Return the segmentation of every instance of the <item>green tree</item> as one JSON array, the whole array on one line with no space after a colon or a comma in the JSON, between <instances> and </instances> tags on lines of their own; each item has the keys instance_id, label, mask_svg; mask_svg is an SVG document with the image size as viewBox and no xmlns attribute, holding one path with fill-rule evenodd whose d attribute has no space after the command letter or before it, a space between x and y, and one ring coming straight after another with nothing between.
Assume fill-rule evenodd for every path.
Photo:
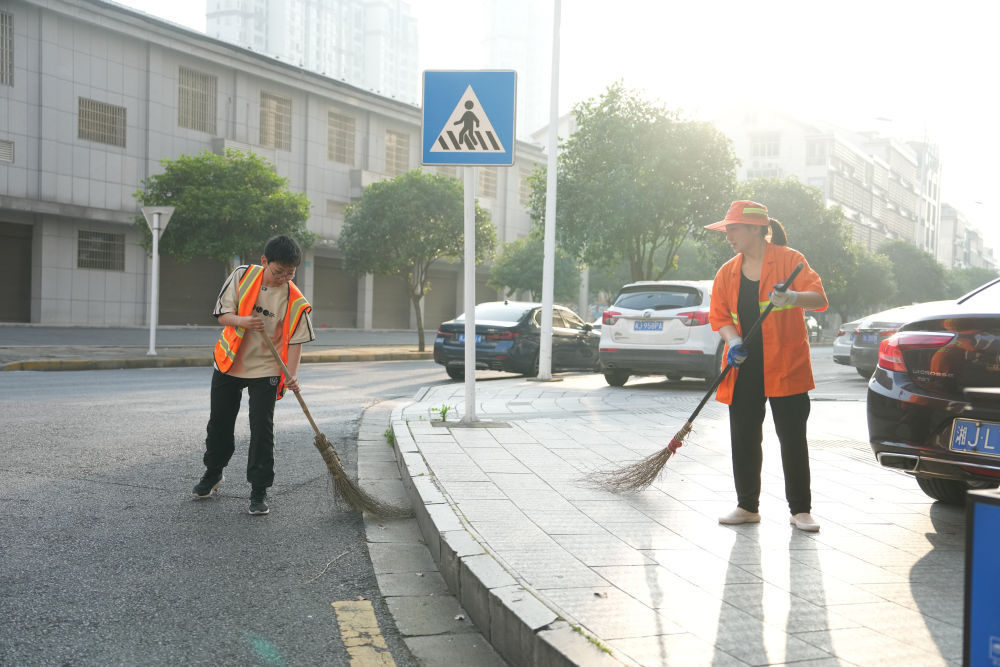
<instances>
[{"instance_id":1,"label":"green tree","mask_svg":"<svg viewBox=\"0 0 1000 667\"><path fill-rule=\"evenodd\" d=\"M735 190L736 161L730 141L710 124L681 120L678 113L646 100L617 81L599 99L582 102L574 108L578 129L562 146L558 161L557 239L560 245L588 266L612 269L622 260L628 261L632 280L661 279L673 269L673 259L684 240L725 211ZM545 219L545 178L543 169L532 175L531 215L537 222Z\"/></svg>"},{"instance_id":2,"label":"green tree","mask_svg":"<svg viewBox=\"0 0 1000 667\"><path fill-rule=\"evenodd\" d=\"M463 186L457 179L412 170L393 179L374 183L366 188L361 199L347 209L338 245L345 258L346 268L356 274L397 275L405 277L417 324L419 351L425 350L425 344L421 301L431 288L428 273L432 264L439 260L461 260L464 252L464 203ZM497 240L496 233L487 213L476 205L476 262L481 262L492 257Z\"/></svg>"},{"instance_id":3,"label":"green tree","mask_svg":"<svg viewBox=\"0 0 1000 667\"><path fill-rule=\"evenodd\" d=\"M536 227L528 236L505 244L490 270L489 286L500 291L505 291L508 296L518 291L530 292L533 300L540 300L543 284L544 239L542 232ZM555 300L567 302L575 299L578 294L580 283L580 268L570 254L557 246L555 250L553 291Z\"/></svg>"},{"instance_id":4,"label":"green tree","mask_svg":"<svg viewBox=\"0 0 1000 667\"><path fill-rule=\"evenodd\" d=\"M201 257L219 260L231 267L234 257L245 263L256 261L269 237L283 233L296 239L304 249L311 247L317 237L305 227L310 205L305 195L288 191L288 180L279 176L268 162L256 154L229 150L223 156L207 151L195 156L183 155L176 160L162 159L163 172L143 180L142 188L133 194L142 206L175 206L175 211L160 240L159 250L182 262ZM151 252L152 235L141 215L134 224L144 232L144 247Z\"/></svg>"},{"instance_id":5,"label":"green tree","mask_svg":"<svg viewBox=\"0 0 1000 667\"><path fill-rule=\"evenodd\" d=\"M946 298L958 298L989 281L998 277L998 272L980 267L967 267L949 271L945 273L946 289Z\"/></svg>"},{"instance_id":6,"label":"green tree","mask_svg":"<svg viewBox=\"0 0 1000 667\"><path fill-rule=\"evenodd\" d=\"M835 287L838 291L836 298L830 297L830 309L839 314L845 322L877 311L896 303L897 293L893 275L893 265L885 255L870 253L853 244L850 253L841 269L843 284ZM826 278L824 284L826 288Z\"/></svg>"},{"instance_id":7,"label":"green tree","mask_svg":"<svg viewBox=\"0 0 1000 667\"><path fill-rule=\"evenodd\" d=\"M947 296L945 284L945 273L943 268L931 254L904 240L895 240L884 243L878 251L885 255L891 263L893 281L897 291L896 303L899 305L945 299Z\"/></svg>"}]
</instances>

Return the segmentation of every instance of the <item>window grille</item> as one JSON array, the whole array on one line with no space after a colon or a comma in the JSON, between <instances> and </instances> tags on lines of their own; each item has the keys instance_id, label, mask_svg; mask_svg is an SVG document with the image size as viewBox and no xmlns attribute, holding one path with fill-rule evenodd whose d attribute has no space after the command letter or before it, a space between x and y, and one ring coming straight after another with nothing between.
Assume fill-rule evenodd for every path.
<instances>
[{"instance_id":1,"label":"window grille","mask_svg":"<svg viewBox=\"0 0 1000 667\"><path fill-rule=\"evenodd\" d=\"M762 157L777 157L780 152L780 134L776 132L768 132L764 133L758 133L751 136L751 157L759 158Z\"/></svg>"},{"instance_id":2,"label":"window grille","mask_svg":"<svg viewBox=\"0 0 1000 667\"><path fill-rule=\"evenodd\" d=\"M126 147L126 108L109 104L86 98L80 97L78 107L78 138L122 147Z\"/></svg>"},{"instance_id":3,"label":"window grille","mask_svg":"<svg viewBox=\"0 0 1000 667\"><path fill-rule=\"evenodd\" d=\"M386 173L391 176L394 176L405 173L409 168L409 137L407 134L390 130L386 130Z\"/></svg>"},{"instance_id":4,"label":"window grille","mask_svg":"<svg viewBox=\"0 0 1000 667\"><path fill-rule=\"evenodd\" d=\"M287 151L291 151L291 122L292 100L261 91L260 124L260 145Z\"/></svg>"},{"instance_id":5,"label":"window grille","mask_svg":"<svg viewBox=\"0 0 1000 667\"><path fill-rule=\"evenodd\" d=\"M0 162L14 163L14 142L6 140L0 140Z\"/></svg>"},{"instance_id":6,"label":"window grille","mask_svg":"<svg viewBox=\"0 0 1000 667\"><path fill-rule=\"evenodd\" d=\"M217 94L217 77L185 67L180 66L178 81L178 126L212 134L216 134Z\"/></svg>"},{"instance_id":7,"label":"window grille","mask_svg":"<svg viewBox=\"0 0 1000 667\"><path fill-rule=\"evenodd\" d=\"M78 254L77 267L83 269L96 269L122 272L125 268L125 233L102 232L79 230L78 235Z\"/></svg>"},{"instance_id":8,"label":"window grille","mask_svg":"<svg viewBox=\"0 0 1000 667\"><path fill-rule=\"evenodd\" d=\"M0 85L6 85L13 86L13 59L14 55L13 28L13 16L5 12L0 12Z\"/></svg>"},{"instance_id":9,"label":"window grille","mask_svg":"<svg viewBox=\"0 0 1000 667\"><path fill-rule=\"evenodd\" d=\"M497 194L497 175L495 167L481 167L479 171L478 195L483 197L496 198Z\"/></svg>"},{"instance_id":10,"label":"window grille","mask_svg":"<svg viewBox=\"0 0 1000 667\"><path fill-rule=\"evenodd\" d=\"M328 139L327 143L328 155L328 160L346 164L353 166L355 149L355 121L353 117L338 113L334 111L328 111Z\"/></svg>"}]
</instances>

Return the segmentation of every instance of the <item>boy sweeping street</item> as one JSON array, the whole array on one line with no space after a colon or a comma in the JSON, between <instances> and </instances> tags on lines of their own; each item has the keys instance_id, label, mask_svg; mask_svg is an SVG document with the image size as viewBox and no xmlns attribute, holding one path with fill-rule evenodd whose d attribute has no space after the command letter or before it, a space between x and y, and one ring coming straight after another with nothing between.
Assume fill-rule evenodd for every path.
<instances>
[{"instance_id":1,"label":"boy sweeping street","mask_svg":"<svg viewBox=\"0 0 1000 667\"><path fill-rule=\"evenodd\" d=\"M247 480L251 486L249 513L254 516L268 514L267 490L274 483L273 416L276 400L281 398L286 388L299 391L297 374L302 344L315 339L310 317L311 307L292 280L302 259L301 249L294 239L280 234L268 240L259 265L240 266L226 279L213 312L224 329L214 351L214 369L211 388L211 403L204 458L205 474L193 490L196 499L209 498L224 481L223 472L235 450L235 427L244 388L248 389L250 438L247 466ZM270 338L286 365L290 377L284 376L263 339L262 332Z\"/></svg>"}]
</instances>

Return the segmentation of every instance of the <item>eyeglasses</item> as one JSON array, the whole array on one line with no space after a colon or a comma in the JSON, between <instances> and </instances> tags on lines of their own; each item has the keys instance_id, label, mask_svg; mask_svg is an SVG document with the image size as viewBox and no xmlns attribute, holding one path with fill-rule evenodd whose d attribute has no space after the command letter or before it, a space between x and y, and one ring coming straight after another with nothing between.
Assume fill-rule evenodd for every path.
<instances>
[{"instance_id":1,"label":"eyeglasses","mask_svg":"<svg viewBox=\"0 0 1000 667\"><path fill-rule=\"evenodd\" d=\"M290 280L295 277L296 271L294 268L289 271L276 271L273 267L273 265L269 264L268 268L276 279L283 280Z\"/></svg>"}]
</instances>

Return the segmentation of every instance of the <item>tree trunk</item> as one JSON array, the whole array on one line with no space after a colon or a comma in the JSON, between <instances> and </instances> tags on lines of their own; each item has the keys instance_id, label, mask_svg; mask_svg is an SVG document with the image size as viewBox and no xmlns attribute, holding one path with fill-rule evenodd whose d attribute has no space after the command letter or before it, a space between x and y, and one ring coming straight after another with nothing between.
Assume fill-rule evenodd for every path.
<instances>
[{"instance_id":1,"label":"tree trunk","mask_svg":"<svg viewBox=\"0 0 1000 667\"><path fill-rule=\"evenodd\" d=\"M421 352L425 351L425 338L422 312L420 308L420 303L424 295L416 295L411 293L411 301L415 311L416 322L418 337L418 351Z\"/></svg>"}]
</instances>

